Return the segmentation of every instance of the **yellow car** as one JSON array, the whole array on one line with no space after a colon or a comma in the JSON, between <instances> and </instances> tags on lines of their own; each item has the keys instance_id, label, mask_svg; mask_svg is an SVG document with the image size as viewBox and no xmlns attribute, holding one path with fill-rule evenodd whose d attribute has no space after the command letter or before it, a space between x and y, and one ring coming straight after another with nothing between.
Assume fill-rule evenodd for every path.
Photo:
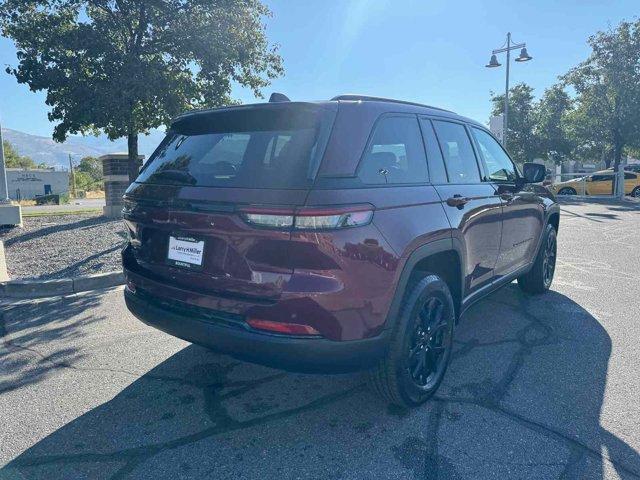
<instances>
[{"instance_id":1,"label":"yellow car","mask_svg":"<svg viewBox=\"0 0 640 480\"><path fill-rule=\"evenodd\" d=\"M576 178L566 181L553 184L548 187L553 192L558 195L611 195L614 173L612 169L599 171L587 176ZM640 198L640 174L634 172L624 171L625 194Z\"/></svg>"}]
</instances>

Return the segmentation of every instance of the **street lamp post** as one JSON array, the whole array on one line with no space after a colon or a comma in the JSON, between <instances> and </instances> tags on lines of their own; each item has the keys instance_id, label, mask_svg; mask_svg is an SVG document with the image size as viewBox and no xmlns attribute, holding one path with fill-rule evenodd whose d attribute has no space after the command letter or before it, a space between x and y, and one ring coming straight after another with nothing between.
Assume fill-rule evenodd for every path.
<instances>
[{"instance_id":1,"label":"street lamp post","mask_svg":"<svg viewBox=\"0 0 640 480\"><path fill-rule=\"evenodd\" d=\"M507 56L506 63L506 74L505 89L503 123L503 135L502 139L503 145L506 149L507 144L508 126L508 112L509 108L508 104L509 98L509 83L510 61L510 51L518 49L521 49L520 55L514 60L517 62L525 62L531 60L532 58L528 53L526 47L526 43L512 44L511 41L511 34L509 31L507 34L506 46L501 48L492 50L490 61L486 66L488 68L494 68L502 65L497 60L497 54L505 52Z\"/></svg>"}]
</instances>

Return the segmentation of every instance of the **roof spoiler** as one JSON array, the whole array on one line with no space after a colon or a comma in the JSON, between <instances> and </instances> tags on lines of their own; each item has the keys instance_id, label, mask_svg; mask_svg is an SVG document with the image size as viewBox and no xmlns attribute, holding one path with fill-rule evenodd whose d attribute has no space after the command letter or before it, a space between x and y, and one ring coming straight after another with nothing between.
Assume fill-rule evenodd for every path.
<instances>
[{"instance_id":1,"label":"roof spoiler","mask_svg":"<svg viewBox=\"0 0 640 480\"><path fill-rule=\"evenodd\" d=\"M290 99L285 95L281 93L275 92L273 92L270 97L269 99L269 103L290 102Z\"/></svg>"}]
</instances>

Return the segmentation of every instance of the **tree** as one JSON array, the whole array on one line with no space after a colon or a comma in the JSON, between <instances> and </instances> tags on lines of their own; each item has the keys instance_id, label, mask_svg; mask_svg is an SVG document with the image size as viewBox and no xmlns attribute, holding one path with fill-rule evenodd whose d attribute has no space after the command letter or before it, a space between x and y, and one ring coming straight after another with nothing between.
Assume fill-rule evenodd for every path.
<instances>
[{"instance_id":1,"label":"tree","mask_svg":"<svg viewBox=\"0 0 640 480\"><path fill-rule=\"evenodd\" d=\"M102 164L100 160L94 157L88 156L82 158L79 164L76 168L76 171L85 173L91 178L95 181L103 181L103 175Z\"/></svg>"},{"instance_id":2,"label":"tree","mask_svg":"<svg viewBox=\"0 0 640 480\"><path fill-rule=\"evenodd\" d=\"M558 164L570 157L574 147L569 131L570 116L572 112L572 101L562 85L554 85L546 90L540 100L534 106L533 112L534 122L533 134L536 139L538 154L543 158L554 162Z\"/></svg>"},{"instance_id":3,"label":"tree","mask_svg":"<svg viewBox=\"0 0 640 480\"><path fill-rule=\"evenodd\" d=\"M19 155L18 153L8 141L3 141L4 154L5 160L5 164L7 168L17 168L28 169L37 168L35 163L30 157L24 156Z\"/></svg>"},{"instance_id":4,"label":"tree","mask_svg":"<svg viewBox=\"0 0 640 480\"><path fill-rule=\"evenodd\" d=\"M103 174L101 161L94 157L88 156L82 158L78 166L74 169L76 188L87 191L103 190ZM72 181L70 177L70 186Z\"/></svg>"},{"instance_id":5,"label":"tree","mask_svg":"<svg viewBox=\"0 0 640 480\"><path fill-rule=\"evenodd\" d=\"M3 34L15 41L19 63L17 67L8 67L7 72L34 91L47 90L46 102L51 108L49 119L57 123L53 137L62 142L71 133L96 133L103 130L110 139L128 137L129 179L137 177L138 134L168 123L172 117L187 109L217 106L233 102L230 96L232 82L248 87L259 97L262 88L284 71L276 47L269 46L262 21L271 12L258 0L0 0L0 25Z\"/></svg>"},{"instance_id":6,"label":"tree","mask_svg":"<svg viewBox=\"0 0 640 480\"><path fill-rule=\"evenodd\" d=\"M509 89L509 109L508 142L507 146L509 151L515 160L521 163L531 161L536 157L538 149L537 140L534 135L534 115L533 88L524 83L520 83ZM504 94L498 95L492 94L491 99L493 105L492 110L492 115L499 115L503 113L504 107Z\"/></svg>"},{"instance_id":7,"label":"tree","mask_svg":"<svg viewBox=\"0 0 640 480\"><path fill-rule=\"evenodd\" d=\"M614 29L598 33L590 37L588 42L592 50L589 57L562 77L566 85L570 85L576 91L576 109L573 120L573 133L582 149L599 149L608 167L612 164L617 169L626 148L640 146L640 66L640 19L633 22L623 22Z\"/></svg>"}]
</instances>

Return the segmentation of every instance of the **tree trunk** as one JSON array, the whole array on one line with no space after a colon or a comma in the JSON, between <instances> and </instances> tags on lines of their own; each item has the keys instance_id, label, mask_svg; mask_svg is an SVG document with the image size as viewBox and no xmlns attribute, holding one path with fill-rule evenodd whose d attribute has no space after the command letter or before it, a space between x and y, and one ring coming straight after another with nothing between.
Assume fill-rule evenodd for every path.
<instances>
[{"instance_id":1,"label":"tree trunk","mask_svg":"<svg viewBox=\"0 0 640 480\"><path fill-rule=\"evenodd\" d=\"M603 161L605 165L606 170L607 169L611 167L611 158L609 155L609 151L608 147L605 146L602 152L601 161Z\"/></svg>"},{"instance_id":2,"label":"tree trunk","mask_svg":"<svg viewBox=\"0 0 640 480\"><path fill-rule=\"evenodd\" d=\"M129 183L133 183L138 176L140 167L138 157L138 132L130 131L127 138L128 142L128 167Z\"/></svg>"}]
</instances>

